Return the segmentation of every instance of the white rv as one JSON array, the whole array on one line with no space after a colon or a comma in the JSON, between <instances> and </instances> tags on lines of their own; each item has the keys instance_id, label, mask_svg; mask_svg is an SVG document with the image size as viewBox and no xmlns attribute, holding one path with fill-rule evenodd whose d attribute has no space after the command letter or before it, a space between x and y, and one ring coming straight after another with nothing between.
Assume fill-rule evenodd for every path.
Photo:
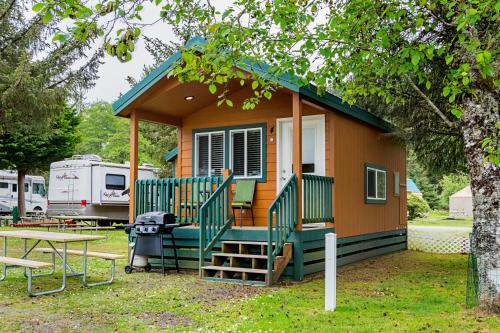
<instances>
[{"instance_id":1,"label":"white rv","mask_svg":"<svg viewBox=\"0 0 500 333\"><path fill-rule=\"evenodd\" d=\"M65 160L51 163L50 169L47 216L65 215L72 216L104 216L108 218L107 222L102 221L99 225L128 221L129 193L129 165L103 162L99 156L93 155L79 155ZM148 179L157 178L158 169L148 165L139 166L138 179Z\"/></svg>"},{"instance_id":2,"label":"white rv","mask_svg":"<svg viewBox=\"0 0 500 333\"><path fill-rule=\"evenodd\" d=\"M44 177L36 176L26 175L24 184L26 213L39 213L47 211L47 202ZM9 170L0 170L0 214L8 214L12 212L13 207L18 206L18 199L17 172Z\"/></svg>"}]
</instances>

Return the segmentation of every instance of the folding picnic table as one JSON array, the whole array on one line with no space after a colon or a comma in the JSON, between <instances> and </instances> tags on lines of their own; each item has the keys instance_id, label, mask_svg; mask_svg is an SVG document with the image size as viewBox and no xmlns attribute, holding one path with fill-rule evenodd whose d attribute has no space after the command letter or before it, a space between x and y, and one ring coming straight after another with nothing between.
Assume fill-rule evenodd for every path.
<instances>
[{"instance_id":1,"label":"folding picnic table","mask_svg":"<svg viewBox=\"0 0 500 333\"><path fill-rule=\"evenodd\" d=\"M105 236L89 235L73 234L28 230L16 230L12 231L0 231L0 237L3 237L3 247L2 256L7 258L7 238L14 238L23 239L23 255L20 259L25 259L41 242L45 241L53 250L53 262L52 271L48 273L33 275L30 270L25 270L25 274L28 278L28 292L33 296L37 296L56 293L64 291L66 286L66 278L73 276L83 276L84 284L86 280L87 262L87 242L105 239ZM62 286L58 289L34 293L31 292L32 288L32 277L43 276L53 274L55 270L55 256L58 256L62 261ZM68 243L74 243L77 242L83 242L83 272L75 272L67 262L68 248L67 250ZM7 274L7 265L3 263L1 281L5 279ZM62 254L54 245L56 243L63 244ZM34 240L35 242L28 250L28 240ZM67 269L71 272L68 274Z\"/></svg>"}]
</instances>

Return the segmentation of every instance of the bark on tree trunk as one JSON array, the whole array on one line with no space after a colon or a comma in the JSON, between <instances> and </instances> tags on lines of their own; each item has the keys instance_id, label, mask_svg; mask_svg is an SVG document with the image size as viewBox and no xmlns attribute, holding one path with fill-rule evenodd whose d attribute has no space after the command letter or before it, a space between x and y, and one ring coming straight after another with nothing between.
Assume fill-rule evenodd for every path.
<instances>
[{"instance_id":1,"label":"bark on tree trunk","mask_svg":"<svg viewBox=\"0 0 500 333\"><path fill-rule=\"evenodd\" d=\"M25 202L25 193L24 188L25 178L26 172L23 170L18 170L18 177L17 181L18 185L17 184L18 190L18 206L19 216L25 216L26 211Z\"/></svg>"},{"instance_id":2,"label":"bark on tree trunk","mask_svg":"<svg viewBox=\"0 0 500 333\"><path fill-rule=\"evenodd\" d=\"M461 128L465 145L465 151L468 161L470 181L473 198L473 236L475 241L479 275L479 293L480 305L496 311L500 311L500 167L485 161L481 143L482 139L493 134L495 123L500 121L498 102L494 93L484 92L474 98L470 98L464 101L464 112L461 119Z\"/></svg>"}]
</instances>

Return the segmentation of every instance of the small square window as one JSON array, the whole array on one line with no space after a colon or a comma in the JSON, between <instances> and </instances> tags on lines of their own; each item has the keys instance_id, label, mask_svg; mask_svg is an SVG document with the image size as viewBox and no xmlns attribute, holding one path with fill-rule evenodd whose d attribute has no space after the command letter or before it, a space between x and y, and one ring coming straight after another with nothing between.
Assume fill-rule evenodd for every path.
<instances>
[{"instance_id":1,"label":"small square window","mask_svg":"<svg viewBox=\"0 0 500 333\"><path fill-rule=\"evenodd\" d=\"M370 164L365 164L365 203L373 203L377 204L386 202L386 189L387 185L386 178L386 172L385 168L380 167Z\"/></svg>"}]
</instances>

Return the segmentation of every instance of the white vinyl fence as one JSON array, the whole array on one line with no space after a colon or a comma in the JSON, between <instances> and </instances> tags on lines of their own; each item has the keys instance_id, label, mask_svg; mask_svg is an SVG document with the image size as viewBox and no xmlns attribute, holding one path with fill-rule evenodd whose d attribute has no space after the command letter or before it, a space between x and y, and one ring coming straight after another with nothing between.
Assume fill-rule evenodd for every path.
<instances>
[{"instance_id":1,"label":"white vinyl fence","mask_svg":"<svg viewBox=\"0 0 500 333\"><path fill-rule=\"evenodd\" d=\"M469 235L471 231L471 228L457 227L443 227L421 226L408 226L408 249L413 250L434 253L441 253L445 254L454 253L469 253L470 247Z\"/></svg>"}]
</instances>

